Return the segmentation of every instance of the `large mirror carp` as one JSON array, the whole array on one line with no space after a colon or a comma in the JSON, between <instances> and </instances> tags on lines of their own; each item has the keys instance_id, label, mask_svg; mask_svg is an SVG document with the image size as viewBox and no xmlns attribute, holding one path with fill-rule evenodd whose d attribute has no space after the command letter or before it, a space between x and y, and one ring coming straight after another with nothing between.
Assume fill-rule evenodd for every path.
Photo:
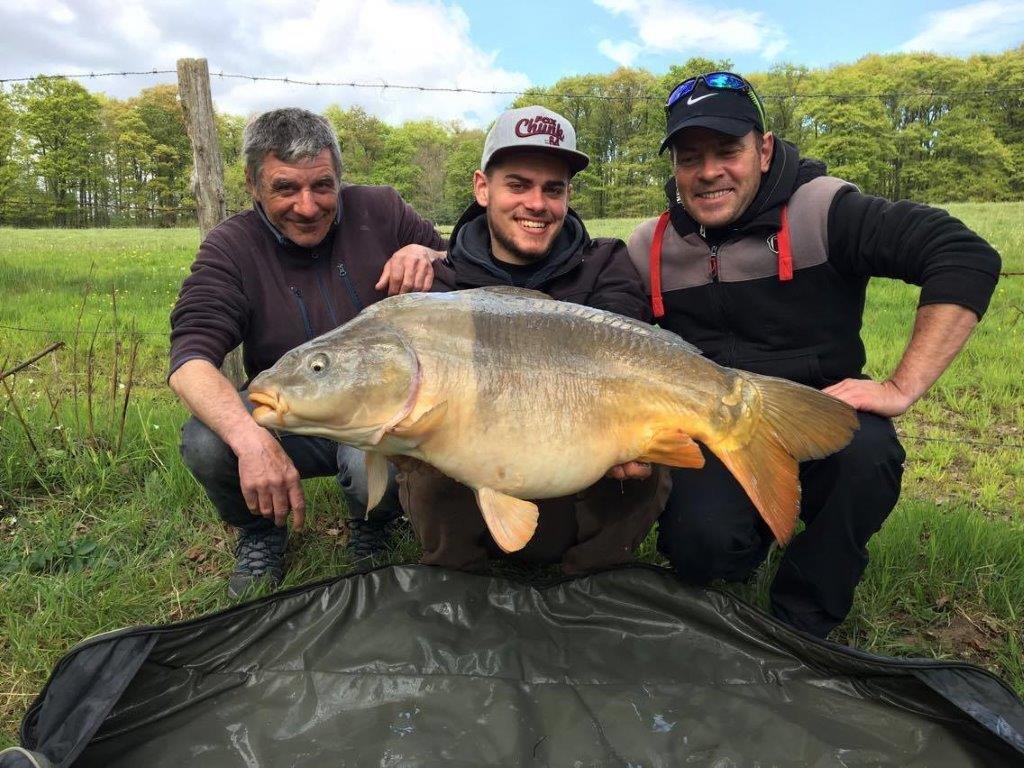
<instances>
[{"instance_id":1,"label":"large mirror carp","mask_svg":"<svg viewBox=\"0 0 1024 768\"><path fill-rule=\"evenodd\" d=\"M390 297L367 308L350 322L291 351L249 384L255 419L265 427L330 438L366 450L371 509L383 494L387 480L386 456L402 455L421 459L473 490L490 532L503 551L518 551L529 541L537 525L537 506L528 500L565 496L592 485L616 464L637 460L698 470L705 461L697 440L721 459L744 488L780 543L787 542L799 516L798 462L826 456L846 446L858 424L853 408L827 395L795 383L718 366L674 334L613 313L554 300L538 292L504 287L431 294L419 293Z\"/></svg>"}]
</instances>

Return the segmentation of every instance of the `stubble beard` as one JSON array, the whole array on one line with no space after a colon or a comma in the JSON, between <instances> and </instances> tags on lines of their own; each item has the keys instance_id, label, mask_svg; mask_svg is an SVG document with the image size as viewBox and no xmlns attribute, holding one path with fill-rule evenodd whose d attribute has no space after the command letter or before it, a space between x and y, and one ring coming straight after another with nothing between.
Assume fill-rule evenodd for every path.
<instances>
[{"instance_id":1,"label":"stubble beard","mask_svg":"<svg viewBox=\"0 0 1024 768\"><path fill-rule=\"evenodd\" d=\"M491 219L491 214L488 209L487 213L489 229L492 237L501 247L506 253L522 261L529 263L534 263L547 257L550 251L550 246L542 253L525 252L520 249L509 235Z\"/></svg>"}]
</instances>

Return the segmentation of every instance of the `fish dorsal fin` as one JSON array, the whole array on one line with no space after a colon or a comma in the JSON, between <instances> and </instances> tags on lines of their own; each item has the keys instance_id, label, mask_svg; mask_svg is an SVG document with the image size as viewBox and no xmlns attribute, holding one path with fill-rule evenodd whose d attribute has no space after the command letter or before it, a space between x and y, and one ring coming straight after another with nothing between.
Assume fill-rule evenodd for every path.
<instances>
[{"instance_id":1,"label":"fish dorsal fin","mask_svg":"<svg viewBox=\"0 0 1024 768\"><path fill-rule=\"evenodd\" d=\"M511 297L514 297L555 301L552 297L547 294L537 290L523 288L510 285L492 285L469 290L465 293L476 291Z\"/></svg>"},{"instance_id":2,"label":"fish dorsal fin","mask_svg":"<svg viewBox=\"0 0 1024 768\"><path fill-rule=\"evenodd\" d=\"M399 423L389 433L405 438L419 438L427 436L431 431L441 423L447 410L447 401L443 401L431 407L414 420L406 424Z\"/></svg>"},{"instance_id":3,"label":"fish dorsal fin","mask_svg":"<svg viewBox=\"0 0 1024 768\"><path fill-rule=\"evenodd\" d=\"M518 551L524 547L532 537L536 529L538 518L538 508L535 504L499 492L489 488L476 489L476 498L489 531L497 544L506 553Z\"/></svg>"},{"instance_id":4,"label":"fish dorsal fin","mask_svg":"<svg viewBox=\"0 0 1024 768\"><path fill-rule=\"evenodd\" d=\"M656 431L652 437L643 455L637 460L684 468L700 468L704 466L705 460L700 448L686 433L677 428L664 428Z\"/></svg>"},{"instance_id":5,"label":"fish dorsal fin","mask_svg":"<svg viewBox=\"0 0 1024 768\"><path fill-rule=\"evenodd\" d=\"M386 492L388 481L388 463L385 455L374 451L364 452L364 461L367 474L368 501L366 515L380 502Z\"/></svg>"}]
</instances>

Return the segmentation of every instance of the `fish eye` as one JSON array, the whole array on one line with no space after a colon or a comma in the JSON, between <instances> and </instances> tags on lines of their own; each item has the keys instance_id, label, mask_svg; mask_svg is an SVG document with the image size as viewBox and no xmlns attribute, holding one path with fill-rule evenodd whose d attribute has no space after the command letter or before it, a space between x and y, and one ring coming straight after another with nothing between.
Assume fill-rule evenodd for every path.
<instances>
[{"instance_id":1,"label":"fish eye","mask_svg":"<svg viewBox=\"0 0 1024 768\"><path fill-rule=\"evenodd\" d=\"M317 353L309 359L309 367L313 372L318 374L321 373L328 368L329 360L327 355L323 353Z\"/></svg>"}]
</instances>

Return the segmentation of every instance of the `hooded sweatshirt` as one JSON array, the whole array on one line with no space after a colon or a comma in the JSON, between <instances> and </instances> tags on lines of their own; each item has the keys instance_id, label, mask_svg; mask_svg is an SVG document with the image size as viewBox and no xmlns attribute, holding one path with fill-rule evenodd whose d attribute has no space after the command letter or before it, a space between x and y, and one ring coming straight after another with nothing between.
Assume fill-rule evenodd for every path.
<instances>
[{"instance_id":1,"label":"hooded sweatshirt","mask_svg":"<svg viewBox=\"0 0 1024 768\"><path fill-rule=\"evenodd\" d=\"M499 285L517 285L546 293L553 298L606 310L647 321L651 320L651 312L636 270L629 258L625 244L621 240L610 238L591 239L582 221L571 208L549 253L538 262L534 271L515 268L509 270L493 257L485 208L473 202L466 210L452 231L447 259L434 263L435 281L433 290L444 291Z\"/></svg>"},{"instance_id":2,"label":"hooded sweatshirt","mask_svg":"<svg viewBox=\"0 0 1024 768\"><path fill-rule=\"evenodd\" d=\"M826 175L823 163L800 158L794 145L777 139L772 161L752 202L738 220L723 228L705 230L691 218L677 201L674 178L666 184L671 226L664 235L661 269L665 315L656 322L699 347L709 358L721 364L785 378L820 388L847 378L862 377L866 356L860 333L867 285L870 277L893 277L922 287L919 304L952 303L970 308L980 317L986 309L998 277L1001 259L991 246L944 211L908 201L893 202L860 193L852 184ZM648 220L631 235L628 249L650 292L650 252L656 220ZM793 279L780 279L777 237L784 205L789 219L793 257Z\"/></svg>"}]
</instances>

